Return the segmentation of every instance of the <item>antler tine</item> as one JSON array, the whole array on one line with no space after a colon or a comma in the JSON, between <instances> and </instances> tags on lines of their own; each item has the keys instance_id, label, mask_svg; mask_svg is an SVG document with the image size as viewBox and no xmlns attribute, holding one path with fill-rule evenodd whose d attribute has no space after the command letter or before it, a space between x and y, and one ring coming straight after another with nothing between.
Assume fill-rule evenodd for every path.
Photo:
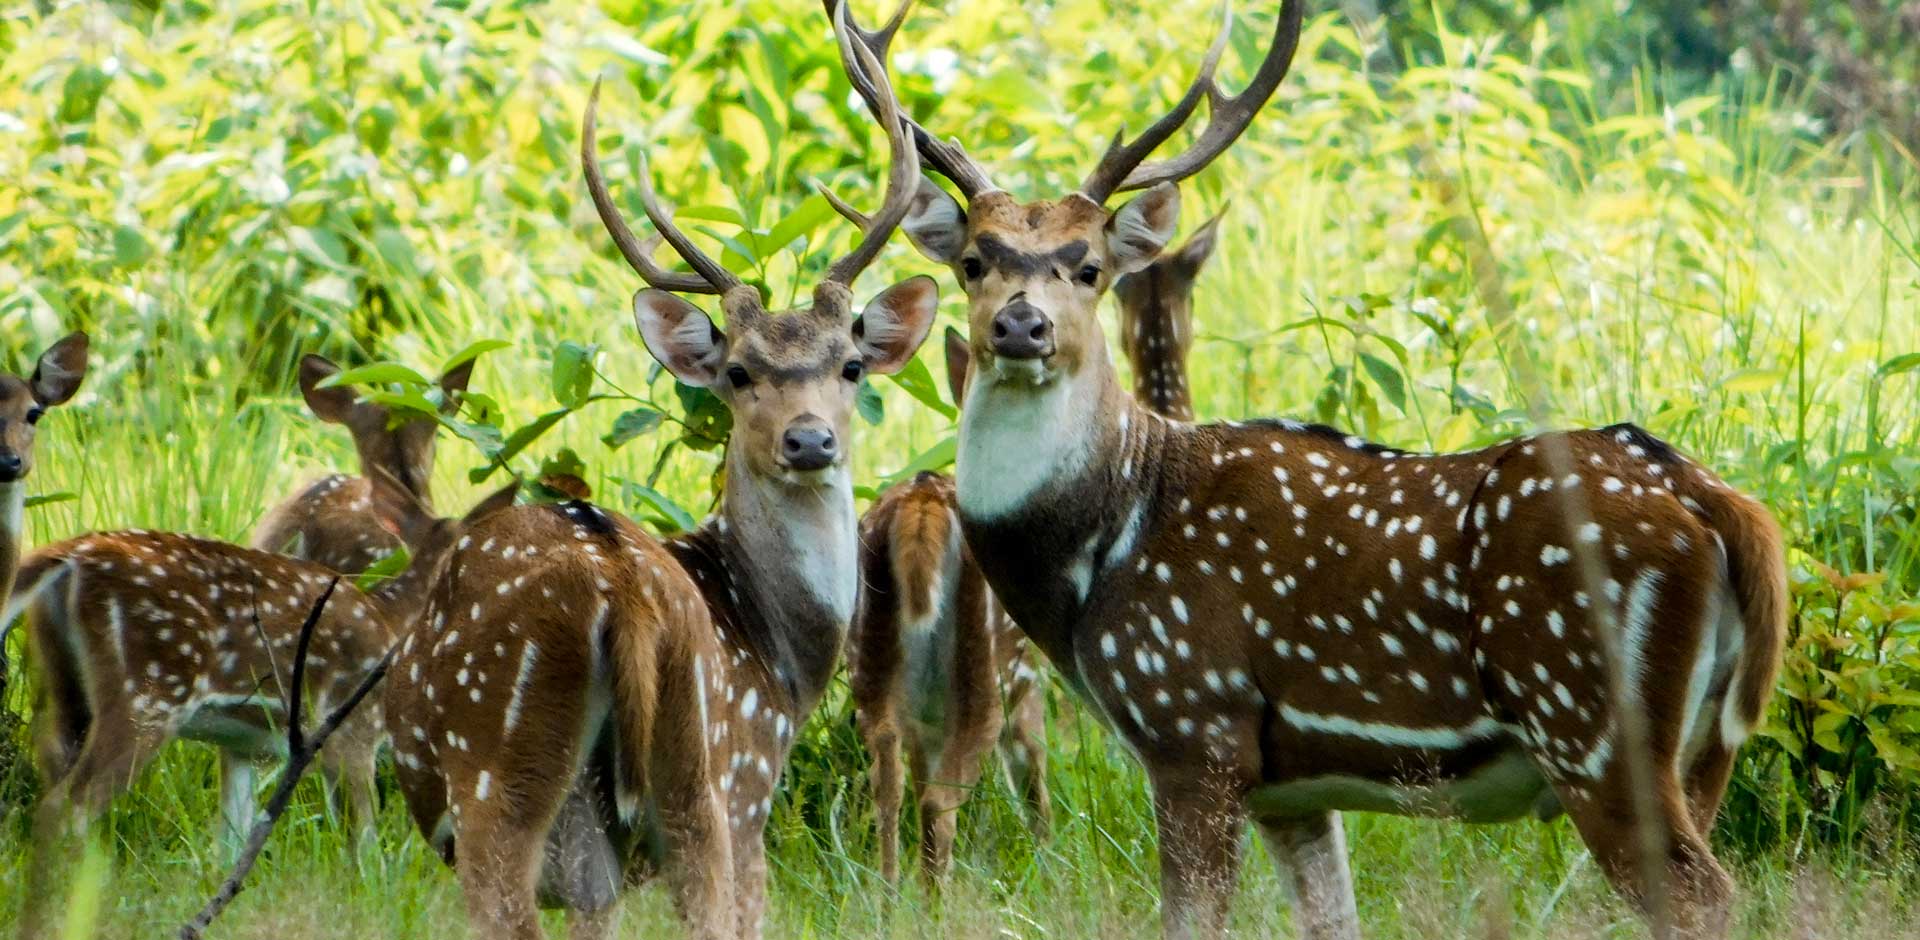
<instances>
[{"instance_id":1,"label":"antler tine","mask_svg":"<svg viewBox=\"0 0 1920 940\"><path fill-rule=\"evenodd\" d=\"M837 35L844 66L850 75L860 71L869 74L875 94L868 103L887 135L890 153L890 167L886 192L880 210L862 227L865 233L853 251L832 265L827 279L849 287L878 254L893 231L906 216L917 189L918 161L915 148L900 118L898 103L885 68L865 39L849 27L847 5L843 0L835 14ZM842 202L829 195L829 202L844 215L852 208L841 209ZM904 4L891 25L897 26L906 11Z\"/></svg>"},{"instance_id":2,"label":"antler tine","mask_svg":"<svg viewBox=\"0 0 1920 940\"><path fill-rule=\"evenodd\" d=\"M1148 127L1131 142L1126 141L1124 129L1117 133L1099 162L1080 187L1080 192L1097 203L1102 203L1116 191L1134 169L1190 119L1204 94L1214 101L1219 92L1214 77L1233 25L1231 0L1223 0L1221 27L1203 60L1195 79L1167 113Z\"/></svg>"},{"instance_id":3,"label":"antler tine","mask_svg":"<svg viewBox=\"0 0 1920 940\"><path fill-rule=\"evenodd\" d=\"M956 140L943 142L912 118L903 114L898 119L909 128L921 159L926 166L952 182L965 198L971 200L981 194L998 190L985 170L970 157ZM876 58L884 59L891 42L906 17L914 0L903 0L885 26L877 30L864 30L853 20L851 11L847 9L845 23ZM852 62L844 62L851 85L872 108L879 106L871 79ZM841 22L839 8L851 0L823 0L827 13L837 23Z\"/></svg>"},{"instance_id":4,"label":"antler tine","mask_svg":"<svg viewBox=\"0 0 1920 940\"><path fill-rule=\"evenodd\" d=\"M1209 116L1207 126L1192 146L1174 158L1138 166L1125 175L1114 191L1131 191L1149 188L1164 182L1175 182L1196 174L1234 143L1273 94L1288 72L1297 50L1303 21L1305 0L1287 0L1278 14L1272 45L1249 84L1238 95L1226 96L1215 83L1209 90Z\"/></svg>"},{"instance_id":5,"label":"antler tine","mask_svg":"<svg viewBox=\"0 0 1920 940\"><path fill-rule=\"evenodd\" d=\"M844 218L853 223L863 232L867 229L871 221L870 217L843 200L834 192L824 184L816 180L813 184L817 192L821 194L835 211Z\"/></svg>"},{"instance_id":6,"label":"antler tine","mask_svg":"<svg viewBox=\"0 0 1920 940\"><path fill-rule=\"evenodd\" d=\"M605 227L628 264L653 288L680 293L723 294L742 282L703 254L671 224L671 215L661 209L651 187L648 169L643 156L639 176L643 209L661 235L643 245L628 226L610 196L597 161L597 105L601 82L596 78L584 118L581 152L583 170L594 205ZM651 258L651 250L663 236L697 273L692 275L664 270Z\"/></svg>"}]
</instances>

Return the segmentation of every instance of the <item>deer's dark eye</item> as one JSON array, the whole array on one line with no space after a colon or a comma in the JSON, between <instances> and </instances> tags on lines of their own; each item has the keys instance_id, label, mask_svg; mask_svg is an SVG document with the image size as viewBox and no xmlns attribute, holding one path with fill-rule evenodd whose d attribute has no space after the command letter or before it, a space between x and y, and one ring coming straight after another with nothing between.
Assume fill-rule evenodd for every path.
<instances>
[{"instance_id":1,"label":"deer's dark eye","mask_svg":"<svg viewBox=\"0 0 1920 940\"><path fill-rule=\"evenodd\" d=\"M729 381L733 387L737 389L746 387L752 383L752 378L743 366L735 364L728 367L726 374Z\"/></svg>"},{"instance_id":2,"label":"deer's dark eye","mask_svg":"<svg viewBox=\"0 0 1920 940\"><path fill-rule=\"evenodd\" d=\"M1096 266L1092 265L1085 265L1077 272L1076 279L1080 282L1089 286L1096 285L1101 270Z\"/></svg>"},{"instance_id":3,"label":"deer's dark eye","mask_svg":"<svg viewBox=\"0 0 1920 940\"><path fill-rule=\"evenodd\" d=\"M863 363L857 360L849 360L843 367L842 375L844 379L850 382L858 382L864 373L864 368Z\"/></svg>"},{"instance_id":4,"label":"deer's dark eye","mask_svg":"<svg viewBox=\"0 0 1920 940\"><path fill-rule=\"evenodd\" d=\"M983 273L981 262L977 258L971 257L966 257L962 263L962 267L965 278L970 281L975 280L981 277Z\"/></svg>"},{"instance_id":5,"label":"deer's dark eye","mask_svg":"<svg viewBox=\"0 0 1920 940\"><path fill-rule=\"evenodd\" d=\"M37 424L44 414L44 409L37 407L29 409L25 416L25 421L30 425Z\"/></svg>"}]
</instances>

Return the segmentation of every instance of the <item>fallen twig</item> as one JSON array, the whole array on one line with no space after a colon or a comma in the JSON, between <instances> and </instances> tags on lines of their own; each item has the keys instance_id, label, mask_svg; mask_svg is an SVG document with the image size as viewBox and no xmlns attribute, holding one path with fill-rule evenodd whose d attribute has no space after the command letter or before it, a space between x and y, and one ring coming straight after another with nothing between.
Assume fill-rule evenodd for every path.
<instances>
[{"instance_id":1,"label":"fallen twig","mask_svg":"<svg viewBox=\"0 0 1920 940\"><path fill-rule=\"evenodd\" d=\"M290 803L294 788L325 742L387 673L396 649L391 646L345 702L334 708L310 737L304 732L302 718L305 670L312 636L324 609L340 580L336 575L313 606L301 628L292 667L291 691L288 695L287 762L262 815L256 819L236 864L217 892L191 921L181 927L178 935L181 940L199 940L210 925L237 896L280 816Z\"/></svg>"}]
</instances>

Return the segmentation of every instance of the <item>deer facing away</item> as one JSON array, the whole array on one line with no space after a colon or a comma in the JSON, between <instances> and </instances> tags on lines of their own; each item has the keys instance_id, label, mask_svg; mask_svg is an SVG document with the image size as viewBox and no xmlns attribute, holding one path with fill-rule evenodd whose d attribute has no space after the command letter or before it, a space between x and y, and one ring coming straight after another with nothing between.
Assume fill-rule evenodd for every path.
<instances>
[{"instance_id":1,"label":"deer facing away","mask_svg":"<svg viewBox=\"0 0 1920 940\"><path fill-rule=\"evenodd\" d=\"M1687 935L1723 935L1732 883L1706 843L1738 746L1760 719L1779 664L1786 607L1781 536L1768 513L1682 454L1631 425L1514 439L1471 454L1420 454L1382 448L1336 432L1277 420L1198 425L1166 420L1129 401L1107 356L1096 304L1115 276L1145 268L1169 242L1179 214L1176 181L1198 171L1236 139L1283 78L1298 40L1303 3L1290 0L1280 10L1273 45L1243 92L1228 97L1212 79L1223 43L1215 42L1187 95L1136 139L1118 138L1079 190L1056 201L1018 202L958 147L912 125L923 160L957 187L966 205L927 180L902 227L922 253L948 266L967 292L974 373L962 411L957 470L958 512L969 545L1007 611L1143 763L1152 784L1160 842L1163 921L1169 937L1219 933L1239 863L1240 832L1249 817L1294 878L1297 926L1309 938L1358 935L1339 809L1488 820L1566 812L1614 885ZM1188 150L1166 161L1144 163L1206 97L1211 116ZM901 16L862 39L881 59ZM1112 211L1105 202L1126 189L1146 192ZM872 75L851 75L863 96L878 94Z\"/></svg>"},{"instance_id":2,"label":"deer facing away","mask_svg":"<svg viewBox=\"0 0 1920 940\"><path fill-rule=\"evenodd\" d=\"M635 320L650 352L682 382L712 389L733 410L725 490L717 515L697 530L662 543L621 517L584 502L518 508L477 527L459 548L426 613L404 640L386 694L400 784L419 829L458 871L474 927L482 936L539 937L538 903L564 906L575 934L605 934L620 887L657 869L667 876L682 912L698 937L758 936L767 874L762 835L786 755L835 668L857 597L856 524L845 443L859 378L903 367L929 330L937 296L930 278L914 278L885 290L856 317L849 286L876 255L914 193L915 157L890 107L876 110L892 144L892 167L880 223L815 287L812 308L778 315L765 311L756 290L713 262L674 227L641 170L641 202L651 222L695 273L662 271L618 215L595 161L594 103L588 103L581 155L595 207L623 255L650 286L634 297ZM726 332L677 293L719 294Z\"/></svg>"},{"instance_id":3,"label":"deer facing away","mask_svg":"<svg viewBox=\"0 0 1920 940\"><path fill-rule=\"evenodd\" d=\"M313 481L269 511L257 526L251 543L254 548L312 560L344 573L357 574L403 546L394 519L382 515L374 497L373 477L384 473L430 510L430 486L438 424L423 416L404 417L396 423L390 408L362 399L351 386L321 387L320 383L341 370L325 357L310 354L301 358L298 377L301 392L311 412L323 421L345 426L352 435L362 475L331 474ZM442 408L450 413L458 407L459 395L467 389L474 363L470 359L441 376Z\"/></svg>"},{"instance_id":4,"label":"deer facing away","mask_svg":"<svg viewBox=\"0 0 1920 940\"><path fill-rule=\"evenodd\" d=\"M1187 361L1194 342L1192 296L1198 275L1210 257L1217 241L1221 213L1214 216L1202 225L1180 248L1162 255L1144 269L1116 277L1111 290L1119 305L1122 348L1131 365L1134 399L1150 410L1175 420L1192 421L1194 417Z\"/></svg>"},{"instance_id":5,"label":"deer facing away","mask_svg":"<svg viewBox=\"0 0 1920 940\"><path fill-rule=\"evenodd\" d=\"M961 536L950 477L928 471L886 490L862 518L860 544L863 598L849 641L850 686L861 733L873 760L873 781L883 877L898 881L899 822L903 803L902 757L906 758L920 815L923 869L930 879L939 879L950 866L957 814L979 781L983 759L998 741L1010 785L1025 796L1035 834L1044 838L1050 826L1050 800L1046 784L1045 688L1026 640L994 598ZM947 330L947 373L955 402L962 401L968 353L963 338Z\"/></svg>"}]
</instances>

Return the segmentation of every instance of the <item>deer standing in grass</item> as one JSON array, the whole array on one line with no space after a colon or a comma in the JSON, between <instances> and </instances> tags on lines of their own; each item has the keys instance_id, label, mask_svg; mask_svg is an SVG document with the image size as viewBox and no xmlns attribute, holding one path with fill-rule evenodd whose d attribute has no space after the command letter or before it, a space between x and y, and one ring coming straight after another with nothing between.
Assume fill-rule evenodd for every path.
<instances>
[{"instance_id":1,"label":"deer standing in grass","mask_svg":"<svg viewBox=\"0 0 1920 940\"><path fill-rule=\"evenodd\" d=\"M765 311L758 291L708 258L675 227L640 170L640 198L648 219L695 273L663 271L626 225L605 186L595 156L597 86L583 125L582 162L595 207L621 253L650 286L634 296L634 316L648 350L682 382L711 389L732 409L724 492L717 515L695 531L661 542L624 518L584 502L522 507L475 529L457 553L425 616L403 642L386 694L400 783L419 830L458 872L475 931L486 937L538 938L537 904L564 906L575 934L604 935L622 885L662 868L696 937L759 936L768 874L762 838L777 782L799 726L819 701L836 667L858 594L857 527L845 445L859 380L903 367L929 331L937 300L932 278L916 277L885 290L856 317L850 286L881 250L914 193L917 162L890 103L876 112L891 141L892 168L877 223L813 290L811 308L777 315ZM721 330L683 294L719 294L727 329Z\"/></svg>"},{"instance_id":2,"label":"deer standing in grass","mask_svg":"<svg viewBox=\"0 0 1920 940\"><path fill-rule=\"evenodd\" d=\"M60 814L72 810L85 819L100 814L168 740L179 738L211 743L223 751L223 822L227 833L245 834L253 814L253 762L284 754L285 669L304 619L338 572L318 563L188 535L133 530L82 535L39 548L26 558L6 609L9 618L26 613L39 682L37 747L42 775L51 785L41 805L41 832L56 833ZM368 594L340 584L316 629L306 682L319 712L346 698L388 648L396 626L414 617L464 525L513 500L512 486L482 502L465 520L434 519L407 491L378 479L373 493L415 549L412 567ZM321 759L328 776L346 790L362 839L370 837L375 813L374 756L382 732L378 707L362 707L342 726Z\"/></svg>"},{"instance_id":3,"label":"deer standing in grass","mask_svg":"<svg viewBox=\"0 0 1920 940\"><path fill-rule=\"evenodd\" d=\"M11 595L23 549L27 480L33 468L33 452L38 424L48 408L64 404L77 393L86 373L89 338L84 332L74 332L43 351L30 375L26 378L0 373L0 607L8 608L0 618L0 707L4 707L8 669L5 642L16 614L5 602Z\"/></svg>"},{"instance_id":4,"label":"deer standing in grass","mask_svg":"<svg viewBox=\"0 0 1920 940\"><path fill-rule=\"evenodd\" d=\"M930 880L939 880L949 868L958 813L979 781L983 759L998 740L1011 786L1025 796L1035 834L1044 839L1050 827L1050 799L1046 785L1045 689L1026 641L995 599L960 535L951 477L929 471L889 488L870 508L861 521L862 604L849 643L850 682L860 730L870 752L882 874L890 883L898 880L899 823L904 796L903 750L920 814L923 870ZM963 337L947 330L947 369L954 402L963 401L968 352Z\"/></svg>"},{"instance_id":5,"label":"deer standing in grass","mask_svg":"<svg viewBox=\"0 0 1920 940\"><path fill-rule=\"evenodd\" d=\"M322 421L345 426L351 433L360 462L361 476L331 474L310 483L264 515L250 544L255 548L313 560L346 574L358 574L403 546L395 519L381 514L374 498L373 476L384 473L406 490L421 506L431 510L430 485L438 423L421 414L396 417L388 407L364 400L351 386L322 387L321 382L339 373L339 367L324 357L309 354L300 360L298 382L308 408ZM440 380L443 411L454 412L469 382L474 364L472 359L449 370Z\"/></svg>"},{"instance_id":6,"label":"deer standing in grass","mask_svg":"<svg viewBox=\"0 0 1920 940\"><path fill-rule=\"evenodd\" d=\"M1761 718L1779 666L1787 605L1781 536L1768 512L1677 451L1631 425L1538 435L1463 454L1412 454L1287 420L1194 424L1167 420L1131 402L1116 380L1096 311L1113 278L1146 267L1171 239L1178 217L1176 181L1199 171L1241 133L1283 78L1298 41L1303 2L1287 0L1265 59L1241 94L1226 96L1213 81L1221 40L1170 113L1133 140L1119 137L1078 191L1057 200L1022 203L996 187L962 149L910 124L923 160L957 186L966 206L927 180L902 227L922 253L949 266L967 293L973 372L962 411L957 468L958 513L970 549L1013 618L1143 763L1152 784L1160 840L1163 919L1168 936L1214 935L1222 929L1248 817L1293 876L1299 932L1313 938L1358 934L1339 809L1491 820L1566 812L1616 887L1688 936L1725 932L1732 883L1706 843L1738 746ZM1188 150L1163 162L1142 162L1190 117L1205 96L1211 116ZM903 16L861 36L880 59ZM851 75L863 96L879 94L874 74ZM1112 211L1108 199L1130 189L1146 192Z\"/></svg>"},{"instance_id":7,"label":"deer standing in grass","mask_svg":"<svg viewBox=\"0 0 1920 940\"><path fill-rule=\"evenodd\" d=\"M1179 249L1164 254L1142 270L1125 274L1114 280L1112 290L1121 312L1120 326L1122 346L1131 366L1134 398L1144 407L1169 419L1192 422L1194 416L1187 360L1194 342L1192 295L1199 274L1216 245L1221 214L1216 214L1200 227Z\"/></svg>"}]
</instances>

